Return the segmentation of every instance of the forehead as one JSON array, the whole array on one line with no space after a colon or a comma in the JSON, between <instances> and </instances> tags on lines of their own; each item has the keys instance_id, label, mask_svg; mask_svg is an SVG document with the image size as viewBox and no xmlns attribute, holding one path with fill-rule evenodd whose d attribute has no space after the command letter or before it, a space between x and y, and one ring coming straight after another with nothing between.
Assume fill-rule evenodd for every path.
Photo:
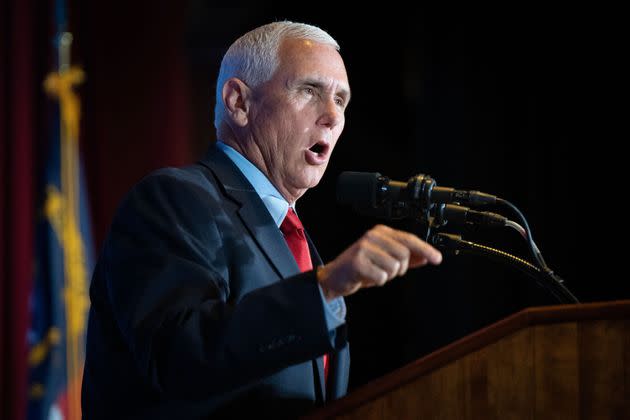
<instances>
[{"instance_id":1,"label":"forehead","mask_svg":"<svg viewBox=\"0 0 630 420\"><path fill-rule=\"evenodd\" d=\"M349 91L349 85L345 66L342 58L338 51L332 46L302 39L293 39L289 38L282 41L278 53L280 66L277 71L277 76L288 79L313 78L320 79L322 82L336 84L341 89Z\"/></svg>"}]
</instances>

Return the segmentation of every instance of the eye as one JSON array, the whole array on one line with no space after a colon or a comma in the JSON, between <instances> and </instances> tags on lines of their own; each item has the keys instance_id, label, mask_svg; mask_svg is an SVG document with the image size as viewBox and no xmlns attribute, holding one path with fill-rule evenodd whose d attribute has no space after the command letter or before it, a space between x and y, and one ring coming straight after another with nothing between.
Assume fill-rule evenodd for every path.
<instances>
[{"instance_id":1,"label":"eye","mask_svg":"<svg viewBox=\"0 0 630 420\"><path fill-rule=\"evenodd\" d=\"M313 88L309 86L303 88L303 92L307 94L308 95L314 95L315 92Z\"/></svg>"},{"instance_id":2,"label":"eye","mask_svg":"<svg viewBox=\"0 0 630 420\"><path fill-rule=\"evenodd\" d=\"M335 103L339 106L344 106L345 102L342 98L338 97L336 98L335 99Z\"/></svg>"}]
</instances>

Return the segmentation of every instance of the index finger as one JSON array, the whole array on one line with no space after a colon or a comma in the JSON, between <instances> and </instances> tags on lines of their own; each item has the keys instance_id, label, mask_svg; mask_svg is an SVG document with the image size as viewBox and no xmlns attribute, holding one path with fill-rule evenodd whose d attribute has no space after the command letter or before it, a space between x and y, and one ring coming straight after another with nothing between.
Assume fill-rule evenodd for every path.
<instances>
[{"instance_id":1,"label":"index finger","mask_svg":"<svg viewBox=\"0 0 630 420\"><path fill-rule=\"evenodd\" d=\"M425 241L424 241L417 236L411 233L395 229L391 229L391 237L408 248L414 256L426 258L430 263L436 265L440 264L442 260L442 256L441 252Z\"/></svg>"}]
</instances>

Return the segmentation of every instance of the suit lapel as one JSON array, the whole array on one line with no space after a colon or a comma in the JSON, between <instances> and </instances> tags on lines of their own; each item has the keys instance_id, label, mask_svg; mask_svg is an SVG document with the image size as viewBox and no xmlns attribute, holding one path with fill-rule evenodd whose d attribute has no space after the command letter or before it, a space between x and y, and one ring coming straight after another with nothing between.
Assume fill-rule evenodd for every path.
<instances>
[{"instance_id":1,"label":"suit lapel","mask_svg":"<svg viewBox=\"0 0 630 420\"><path fill-rule=\"evenodd\" d=\"M216 146L211 146L204 159L199 162L209 169L215 175L223 189L224 194L238 204L237 213L262 252L270 262L281 278L286 278L299 273L299 268L283 236L260 198L253 187L247 180L235 164ZM324 374L323 357L319 357L314 362L319 380L320 391L325 402L327 396ZM305 231L314 268L322 264L322 261L309 235ZM336 374L330 359L329 376Z\"/></svg>"},{"instance_id":2,"label":"suit lapel","mask_svg":"<svg viewBox=\"0 0 630 420\"><path fill-rule=\"evenodd\" d=\"M224 189L224 194L239 204L238 212L239 216L261 251L265 255L281 278L286 278L299 273L299 268L282 235L264 204L253 187L247 180L235 164L216 146L212 146L201 163L213 172Z\"/></svg>"}]
</instances>

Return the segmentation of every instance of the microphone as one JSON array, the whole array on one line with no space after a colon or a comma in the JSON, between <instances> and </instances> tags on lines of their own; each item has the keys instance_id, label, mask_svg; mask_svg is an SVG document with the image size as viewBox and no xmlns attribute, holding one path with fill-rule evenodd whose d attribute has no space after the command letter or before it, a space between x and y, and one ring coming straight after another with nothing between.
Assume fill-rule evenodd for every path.
<instances>
[{"instance_id":1,"label":"microphone","mask_svg":"<svg viewBox=\"0 0 630 420\"><path fill-rule=\"evenodd\" d=\"M436 182L428 175L419 174L404 182L391 180L379 173L353 172L348 171L339 175L337 186L337 200L340 205L352 205L357 212L369 216L383 217L391 219L399 219L421 215L421 218L428 219L429 213L436 204L465 204L473 206L497 203L497 197L492 195L477 191L458 190L453 188L436 186Z\"/></svg>"},{"instance_id":2,"label":"microphone","mask_svg":"<svg viewBox=\"0 0 630 420\"><path fill-rule=\"evenodd\" d=\"M499 214L485 211L479 211L473 210L467 207L450 204L441 204L435 207L434 216L435 220L434 222L435 226L441 226L446 225L449 221L455 224L466 225L464 224L492 227L503 227L508 225L508 218Z\"/></svg>"},{"instance_id":3,"label":"microphone","mask_svg":"<svg viewBox=\"0 0 630 420\"><path fill-rule=\"evenodd\" d=\"M419 175L413 178L415 182L410 186L411 181L406 183L392 180L378 173L344 172L338 177L337 190L337 200L340 205L352 205L353 209L362 215L392 219L400 219L413 216L419 212L424 204L420 204L420 190L426 189L427 185L435 184L432 178Z\"/></svg>"}]
</instances>

